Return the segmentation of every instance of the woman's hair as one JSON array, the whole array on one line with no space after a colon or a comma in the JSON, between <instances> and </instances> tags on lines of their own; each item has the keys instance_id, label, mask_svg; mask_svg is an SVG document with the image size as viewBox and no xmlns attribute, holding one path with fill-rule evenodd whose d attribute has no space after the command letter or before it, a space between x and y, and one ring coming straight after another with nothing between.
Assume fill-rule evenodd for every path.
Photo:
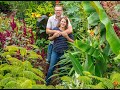
<instances>
[{"instance_id":1,"label":"woman's hair","mask_svg":"<svg viewBox=\"0 0 120 90\"><path fill-rule=\"evenodd\" d=\"M57 25L57 27L60 27L60 23L62 19L65 19L66 20L66 24L65 29L69 28L68 27L68 19L65 15L64 17L61 17Z\"/></svg>"}]
</instances>

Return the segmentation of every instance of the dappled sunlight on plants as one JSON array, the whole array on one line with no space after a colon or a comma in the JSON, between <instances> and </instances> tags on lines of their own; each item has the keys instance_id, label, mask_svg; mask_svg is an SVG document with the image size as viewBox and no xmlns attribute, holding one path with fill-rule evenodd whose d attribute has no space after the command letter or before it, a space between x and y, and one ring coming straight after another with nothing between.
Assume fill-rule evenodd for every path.
<instances>
[{"instance_id":1,"label":"dappled sunlight on plants","mask_svg":"<svg viewBox=\"0 0 120 90\"><path fill-rule=\"evenodd\" d=\"M6 3L6 5L10 5L10 10L5 11L6 7L3 4L0 15L0 88L3 89L120 89L120 33L119 4L119 0L116 4L117 1L113 2L109 1L61 1L29 1L30 2L22 1L10 1L12 2L6 1L7 2L1 1L0 4ZM74 43L69 43L69 50L64 52L66 53L60 58L61 60L55 65L56 69L53 75L49 78L52 78L52 82L47 87L46 84L45 79L49 64L47 62L46 64L47 49L49 42L47 35L45 31L48 18L54 14L54 5L59 3L64 7L63 9L65 10L64 14L69 17L71 23L73 27L73 32L75 40ZM41 19L46 21L40 22ZM62 65L62 67L59 66Z\"/></svg>"}]
</instances>

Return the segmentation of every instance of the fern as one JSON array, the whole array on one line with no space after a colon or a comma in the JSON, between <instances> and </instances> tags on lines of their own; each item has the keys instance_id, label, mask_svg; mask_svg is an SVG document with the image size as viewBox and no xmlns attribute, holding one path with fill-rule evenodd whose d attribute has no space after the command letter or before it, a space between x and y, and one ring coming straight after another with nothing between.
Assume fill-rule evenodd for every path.
<instances>
[{"instance_id":1,"label":"fern","mask_svg":"<svg viewBox=\"0 0 120 90\"><path fill-rule=\"evenodd\" d=\"M92 89L105 89L103 83L101 82L97 83L99 84L93 85L87 85Z\"/></svg>"},{"instance_id":2,"label":"fern","mask_svg":"<svg viewBox=\"0 0 120 90\"><path fill-rule=\"evenodd\" d=\"M65 81L70 83L74 81L73 80L71 77L67 76L63 76L62 78L61 76L61 80Z\"/></svg>"},{"instance_id":3,"label":"fern","mask_svg":"<svg viewBox=\"0 0 120 90\"><path fill-rule=\"evenodd\" d=\"M20 53L22 57L23 55L23 57L27 55L27 49L25 48L20 47L19 50L20 48Z\"/></svg>"},{"instance_id":4,"label":"fern","mask_svg":"<svg viewBox=\"0 0 120 90\"><path fill-rule=\"evenodd\" d=\"M30 71L22 71L24 72L20 72L19 75L30 79L38 79L37 75Z\"/></svg>"},{"instance_id":5,"label":"fern","mask_svg":"<svg viewBox=\"0 0 120 90\"><path fill-rule=\"evenodd\" d=\"M34 68L32 68L31 71L42 77L44 76L43 72L41 70Z\"/></svg>"},{"instance_id":6,"label":"fern","mask_svg":"<svg viewBox=\"0 0 120 90\"><path fill-rule=\"evenodd\" d=\"M4 76L1 74L0 75L0 80L2 80Z\"/></svg>"},{"instance_id":7,"label":"fern","mask_svg":"<svg viewBox=\"0 0 120 90\"><path fill-rule=\"evenodd\" d=\"M31 46L36 49L39 49L39 47L35 45L28 44L28 46Z\"/></svg>"},{"instance_id":8,"label":"fern","mask_svg":"<svg viewBox=\"0 0 120 90\"><path fill-rule=\"evenodd\" d=\"M43 60L42 56L37 54L37 53L33 51L29 51L28 53L29 53L28 59L34 59L41 58L39 59Z\"/></svg>"},{"instance_id":9,"label":"fern","mask_svg":"<svg viewBox=\"0 0 120 90\"><path fill-rule=\"evenodd\" d=\"M9 72L10 72L11 68L10 65L5 64L4 63L2 68L1 66L0 73L4 75L6 71Z\"/></svg>"},{"instance_id":10,"label":"fern","mask_svg":"<svg viewBox=\"0 0 120 90\"><path fill-rule=\"evenodd\" d=\"M3 79L0 81L0 86L4 86L10 81L15 81L15 78L9 77L7 77Z\"/></svg>"},{"instance_id":11,"label":"fern","mask_svg":"<svg viewBox=\"0 0 120 90\"><path fill-rule=\"evenodd\" d=\"M114 89L114 87L111 80L107 79L108 78L104 78L101 80L103 84L108 88L106 89Z\"/></svg>"},{"instance_id":12,"label":"fern","mask_svg":"<svg viewBox=\"0 0 120 90\"><path fill-rule=\"evenodd\" d=\"M95 76L89 76L96 79L102 82L106 89L113 89L114 87L111 80L107 79L108 78L103 78Z\"/></svg>"},{"instance_id":13,"label":"fern","mask_svg":"<svg viewBox=\"0 0 120 90\"><path fill-rule=\"evenodd\" d=\"M7 59L10 63L10 64L18 66L21 66L22 65L22 61L17 59L18 58L11 57Z\"/></svg>"},{"instance_id":14,"label":"fern","mask_svg":"<svg viewBox=\"0 0 120 90\"><path fill-rule=\"evenodd\" d=\"M20 84L20 85L22 89L28 89L32 88L32 81L30 80L24 80L26 81Z\"/></svg>"},{"instance_id":15,"label":"fern","mask_svg":"<svg viewBox=\"0 0 120 90\"><path fill-rule=\"evenodd\" d=\"M110 79L113 81L111 82L118 81L120 84L120 73L112 73L110 77Z\"/></svg>"},{"instance_id":16,"label":"fern","mask_svg":"<svg viewBox=\"0 0 120 90\"><path fill-rule=\"evenodd\" d=\"M26 81L27 79L28 81L28 78L19 76L19 77L16 78L17 82L20 84ZM32 82L32 84L36 84L37 83L33 80L31 80ZM30 79L29 78L29 80L30 80Z\"/></svg>"},{"instance_id":17,"label":"fern","mask_svg":"<svg viewBox=\"0 0 120 90\"><path fill-rule=\"evenodd\" d=\"M11 67L11 73L13 76L14 77L18 76L19 72L22 72L24 70L22 69L23 68L13 65Z\"/></svg>"},{"instance_id":18,"label":"fern","mask_svg":"<svg viewBox=\"0 0 120 90\"><path fill-rule=\"evenodd\" d=\"M10 52L14 52L20 49L16 46L12 45L10 46L6 46L5 50L8 50Z\"/></svg>"},{"instance_id":19,"label":"fern","mask_svg":"<svg viewBox=\"0 0 120 90\"><path fill-rule=\"evenodd\" d=\"M32 89L47 89L47 86L45 85L32 85Z\"/></svg>"},{"instance_id":20,"label":"fern","mask_svg":"<svg viewBox=\"0 0 120 90\"><path fill-rule=\"evenodd\" d=\"M9 81L4 87L4 89L20 89L21 88L19 84L15 81Z\"/></svg>"},{"instance_id":21,"label":"fern","mask_svg":"<svg viewBox=\"0 0 120 90\"><path fill-rule=\"evenodd\" d=\"M12 74L10 73L8 73L4 75L4 78L11 77L12 77Z\"/></svg>"},{"instance_id":22,"label":"fern","mask_svg":"<svg viewBox=\"0 0 120 90\"><path fill-rule=\"evenodd\" d=\"M22 63L25 70L31 70L33 66L31 64L29 61L26 61L22 62Z\"/></svg>"}]
</instances>

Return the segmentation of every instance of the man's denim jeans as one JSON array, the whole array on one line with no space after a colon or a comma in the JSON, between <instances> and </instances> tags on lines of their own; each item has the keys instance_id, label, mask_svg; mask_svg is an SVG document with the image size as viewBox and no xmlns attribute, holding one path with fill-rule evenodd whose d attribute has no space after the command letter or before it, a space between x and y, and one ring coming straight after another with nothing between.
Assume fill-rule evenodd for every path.
<instances>
[{"instance_id":1,"label":"man's denim jeans","mask_svg":"<svg viewBox=\"0 0 120 90\"><path fill-rule=\"evenodd\" d=\"M48 46L47 57L46 61L49 63L50 63L51 54L52 52L53 44L49 44Z\"/></svg>"},{"instance_id":2,"label":"man's denim jeans","mask_svg":"<svg viewBox=\"0 0 120 90\"><path fill-rule=\"evenodd\" d=\"M62 53L58 53L52 50L50 59L47 60L50 60L50 63L47 75L45 81L46 79L46 85L50 85L49 84L51 80L49 77L53 75L53 71L55 70L55 64L57 64L57 63L60 59L60 57L64 54ZM51 49L50 47L49 49Z\"/></svg>"}]
</instances>

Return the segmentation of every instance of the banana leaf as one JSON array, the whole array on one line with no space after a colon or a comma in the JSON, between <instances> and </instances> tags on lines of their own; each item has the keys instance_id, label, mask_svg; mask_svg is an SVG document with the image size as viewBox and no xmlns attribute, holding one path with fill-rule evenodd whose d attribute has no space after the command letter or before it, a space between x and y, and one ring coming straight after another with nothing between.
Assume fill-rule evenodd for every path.
<instances>
[{"instance_id":1,"label":"banana leaf","mask_svg":"<svg viewBox=\"0 0 120 90\"><path fill-rule=\"evenodd\" d=\"M98 62L96 63L95 63L95 67L93 66L94 62L93 60L88 62L89 61L85 61L85 65L84 68L85 67L89 67L89 71L93 72L95 72L90 69L96 70L95 71L96 73L95 74L99 76L103 76L102 75L106 70L106 58L107 56L100 51L100 50L93 47L88 44L86 44L86 43L79 40L75 40L74 45L74 46L80 50L80 51L84 52L90 56L94 57L95 62ZM89 65L87 64L93 65L91 67L87 66L86 65ZM97 68L97 73L96 71ZM90 60L90 57L89 58Z\"/></svg>"},{"instance_id":2,"label":"banana leaf","mask_svg":"<svg viewBox=\"0 0 120 90\"><path fill-rule=\"evenodd\" d=\"M83 69L81 65L79 60L74 57L76 56L72 55L73 54L69 52L70 59L73 65L74 69L78 74L83 75Z\"/></svg>"},{"instance_id":3,"label":"banana leaf","mask_svg":"<svg viewBox=\"0 0 120 90\"><path fill-rule=\"evenodd\" d=\"M97 1L92 1L90 2L93 7L95 8L97 13L98 13L100 21L105 25L106 31L106 39L110 45L110 47L113 52L113 53L118 55L120 50L120 40L116 34L113 27L112 28L112 24L105 11L102 7L100 3Z\"/></svg>"}]
</instances>

